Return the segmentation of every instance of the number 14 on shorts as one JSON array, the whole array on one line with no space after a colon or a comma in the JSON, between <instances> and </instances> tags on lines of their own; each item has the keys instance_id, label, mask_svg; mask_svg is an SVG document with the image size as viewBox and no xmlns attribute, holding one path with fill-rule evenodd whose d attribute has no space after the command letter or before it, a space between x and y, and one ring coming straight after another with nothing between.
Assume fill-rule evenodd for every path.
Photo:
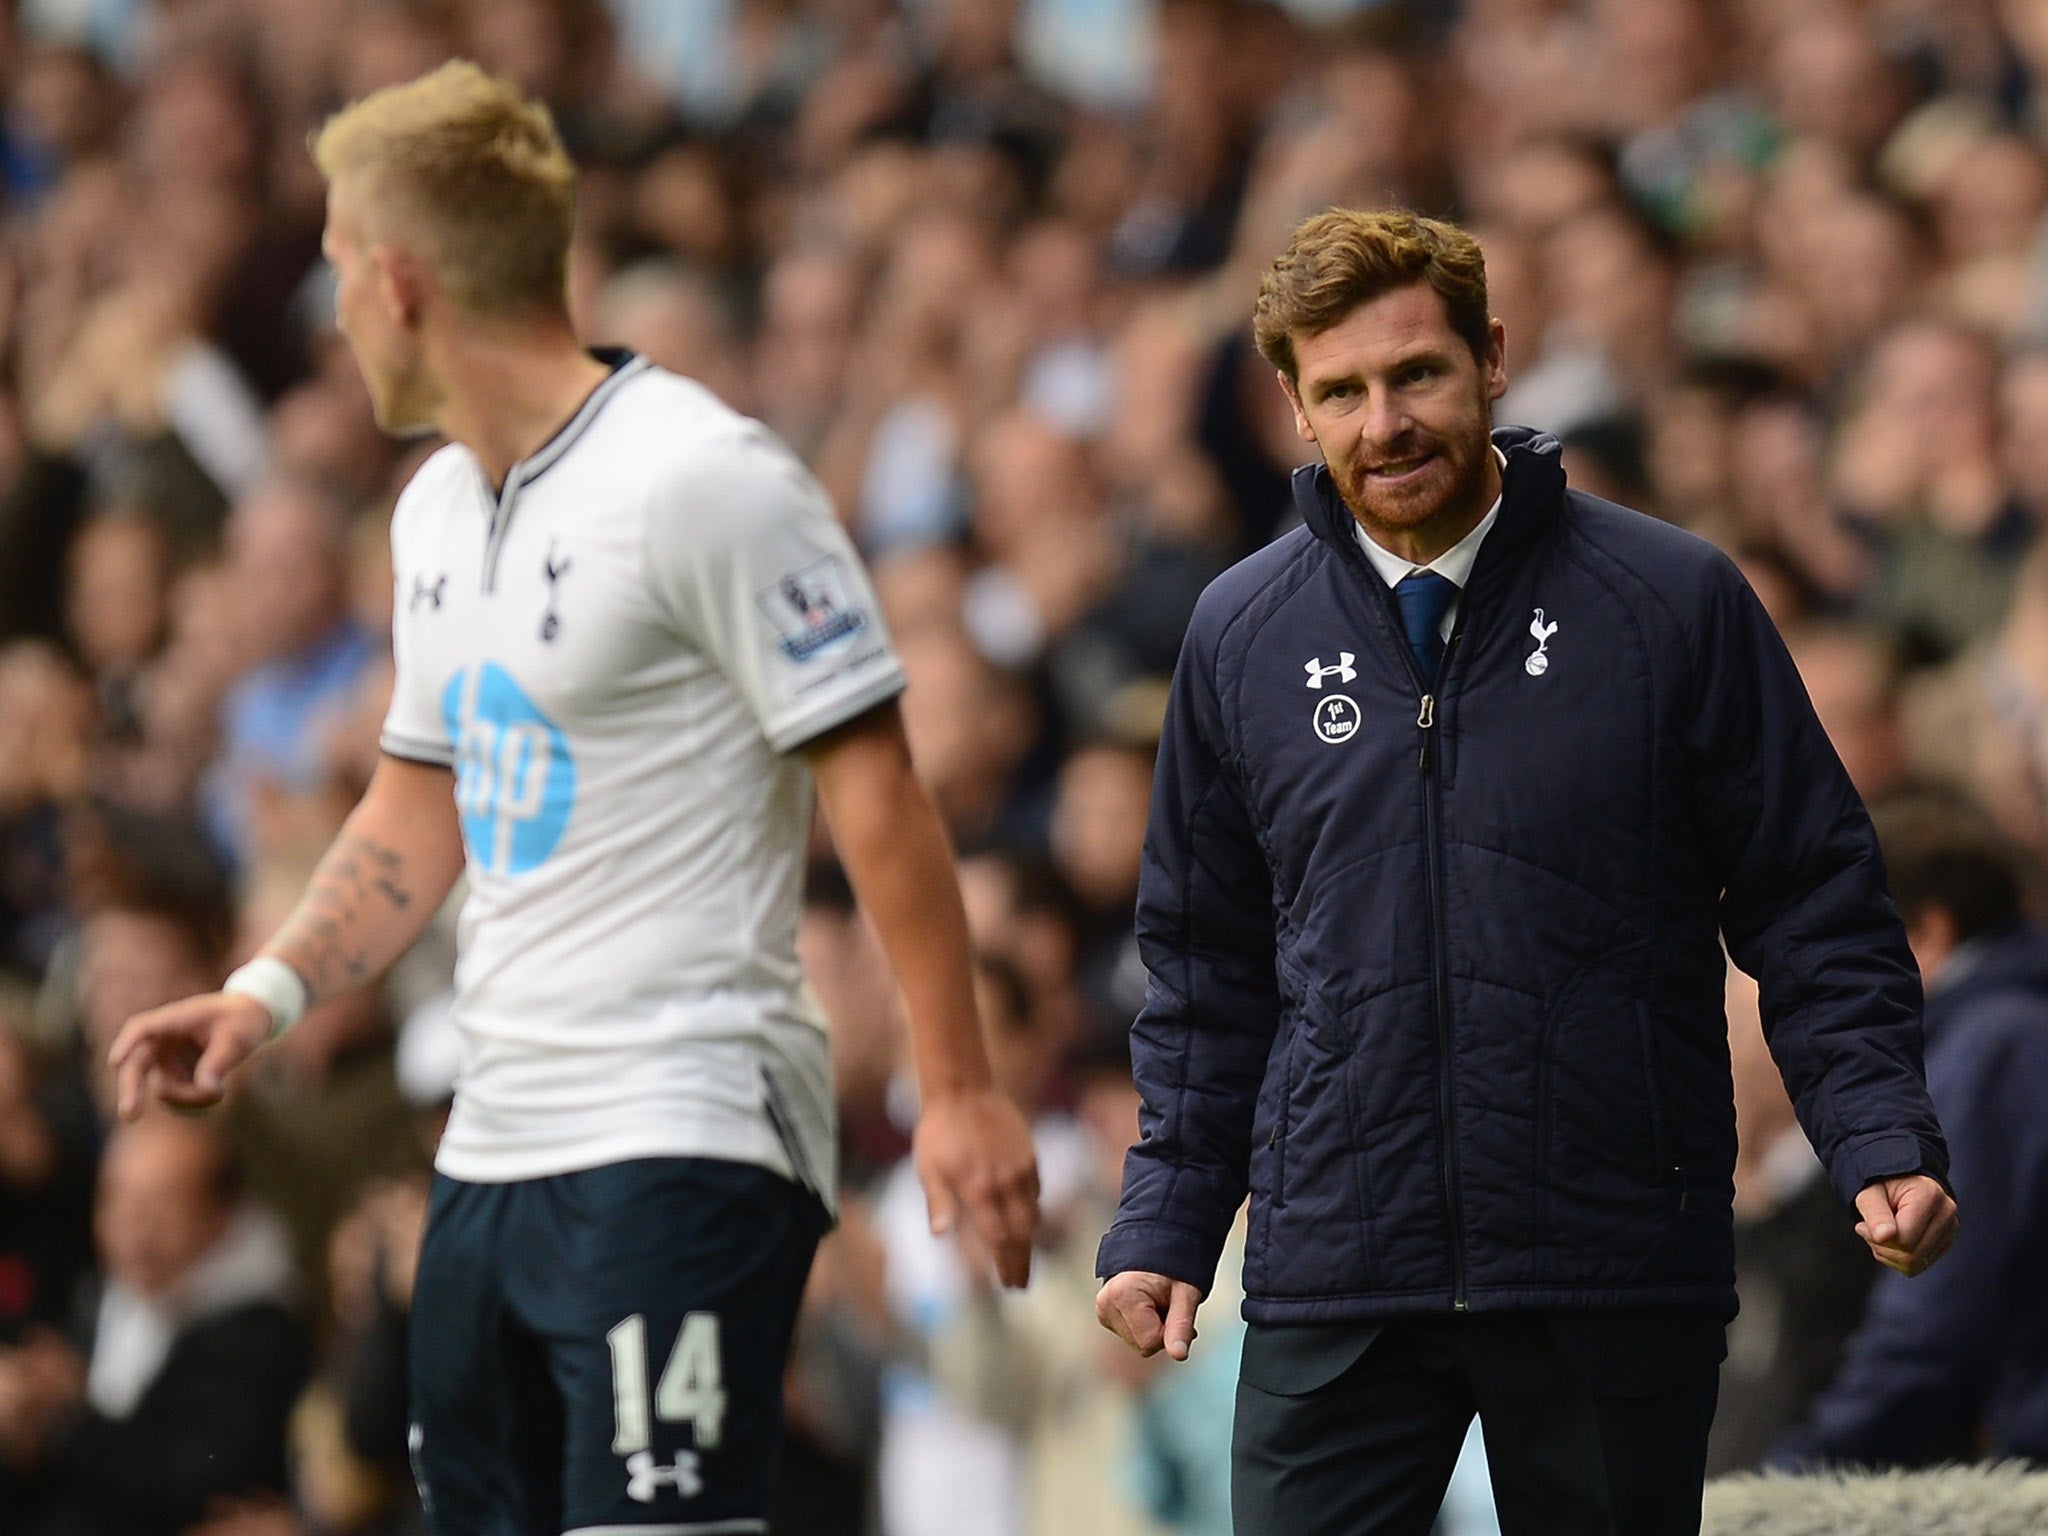
<instances>
[{"instance_id":1,"label":"number 14 on shorts","mask_svg":"<svg viewBox=\"0 0 2048 1536\"><path fill-rule=\"evenodd\" d=\"M615 1413L614 1454L629 1457L651 1450L653 1421L690 1424L695 1449L702 1451L718 1447L726 1405L722 1373L719 1317L713 1312L686 1313L652 1395L648 1391L650 1365L645 1315L628 1315L605 1335L611 1352Z\"/></svg>"}]
</instances>

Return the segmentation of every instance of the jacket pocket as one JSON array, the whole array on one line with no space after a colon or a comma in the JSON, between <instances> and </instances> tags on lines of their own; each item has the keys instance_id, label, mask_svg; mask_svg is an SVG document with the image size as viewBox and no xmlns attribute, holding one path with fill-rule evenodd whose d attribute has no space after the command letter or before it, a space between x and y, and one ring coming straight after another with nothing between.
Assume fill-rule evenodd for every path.
<instances>
[{"instance_id":1,"label":"jacket pocket","mask_svg":"<svg viewBox=\"0 0 2048 1536\"><path fill-rule=\"evenodd\" d=\"M1683 1189L1684 1171L1677 1161L1674 1151L1662 1048L1657 1026L1647 1002L1639 999L1635 1008L1640 1044L1653 1159L1652 1178L1657 1185Z\"/></svg>"},{"instance_id":2,"label":"jacket pocket","mask_svg":"<svg viewBox=\"0 0 2048 1536\"><path fill-rule=\"evenodd\" d=\"M1311 1395L1325 1388L1361 1360L1383 1331L1383 1324L1374 1320L1311 1324L1250 1324L1245 1331L1239 1370L1239 1381L1269 1395L1294 1397Z\"/></svg>"},{"instance_id":3,"label":"jacket pocket","mask_svg":"<svg viewBox=\"0 0 2048 1536\"><path fill-rule=\"evenodd\" d=\"M1275 1210L1283 1210L1286 1204L1288 1136L1292 1120L1297 1052L1301 1034L1306 1027L1305 1020L1297 1019L1290 1030L1282 1050L1280 1092L1277 1099L1272 1130L1269 1134L1268 1147L1272 1154L1272 1203Z\"/></svg>"},{"instance_id":4,"label":"jacket pocket","mask_svg":"<svg viewBox=\"0 0 2048 1536\"><path fill-rule=\"evenodd\" d=\"M1661 1067L1655 1053L1647 1010L1630 978L1630 956L1625 952L1606 955L1582 968L1555 997L1538 1041L1536 1125L1539 1233L1563 1238L1560 1225L1572 1222L1568 1207L1592 1204L1610 1212L1619 1204L1645 1204L1670 1183L1669 1137Z\"/></svg>"}]
</instances>

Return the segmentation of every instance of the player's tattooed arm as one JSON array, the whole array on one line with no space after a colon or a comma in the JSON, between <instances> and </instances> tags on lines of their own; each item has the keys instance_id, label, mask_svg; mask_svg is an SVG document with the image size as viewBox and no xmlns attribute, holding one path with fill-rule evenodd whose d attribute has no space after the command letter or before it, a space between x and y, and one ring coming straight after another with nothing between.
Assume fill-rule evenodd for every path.
<instances>
[{"instance_id":1,"label":"player's tattooed arm","mask_svg":"<svg viewBox=\"0 0 2048 1536\"><path fill-rule=\"evenodd\" d=\"M378 920L406 914L415 902L404 851L344 829L324 856L297 907L267 949L297 971L314 997L328 997L368 978L377 968L368 939L389 924Z\"/></svg>"},{"instance_id":2,"label":"player's tattooed arm","mask_svg":"<svg viewBox=\"0 0 2048 1536\"><path fill-rule=\"evenodd\" d=\"M305 983L313 1001L328 997L377 976L409 948L440 906L462 868L462 850L451 777L446 770L387 757L380 765L365 795L319 863L300 902L263 951L291 965Z\"/></svg>"},{"instance_id":3,"label":"player's tattooed arm","mask_svg":"<svg viewBox=\"0 0 2048 1536\"><path fill-rule=\"evenodd\" d=\"M364 796L321 861L302 899L263 953L292 967L306 987L307 998L289 1000L293 1011L380 973L415 941L452 887L463 863L462 838L454 805L452 777L448 769L389 757L381 761ZM108 1063L116 1074L116 1105L121 1118L132 1119L153 1099L184 1108L201 1108L221 1101L227 1076L277 1031L280 1003L239 987L175 1001L129 1018L108 1051Z\"/></svg>"}]
</instances>

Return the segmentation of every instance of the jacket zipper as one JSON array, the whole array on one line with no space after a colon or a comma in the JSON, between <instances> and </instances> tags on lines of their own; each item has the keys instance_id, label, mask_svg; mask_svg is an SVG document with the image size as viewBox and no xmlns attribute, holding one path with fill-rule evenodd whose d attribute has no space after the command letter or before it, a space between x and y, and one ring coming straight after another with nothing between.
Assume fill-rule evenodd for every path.
<instances>
[{"instance_id":1,"label":"jacket zipper","mask_svg":"<svg viewBox=\"0 0 2048 1536\"><path fill-rule=\"evenodd\" d=\"M1449 962L1443 892L1440 787L1435 741L1436 695L1403 639L1404 631L1393 592L1356 549L1350 551L1384 604L1396 646L1418 688L1419 771L1423 781L1425 806L1425 848L1432 957L1432 1009L1438 1035L1440 1132L1443 1139L1442 1185L1451 1240L1454 1312L1469 1313L1466 1256L1463 1235L1453 1093ZM1464 600L1473 586L1469 580L1461 591L1457 618L1438 666L1437 687L1447 678L1470 613Z\"/></svg>"},{"instance_id":2,"label":"jacket zipper","mask_svg":"<svg viewBox=\"0 0 2048 1536\"><path fill-rule=\"evenodd\" d=\"M1432 953L1432 1000L1439 1047L1439 1117L1444 1146L1442 1169L1454 1275L1454 1310L1461 1313L1469 1310L1466 1288L1466 1257L1464 1252L1452 1075L1449 972L1442 879L1440 784L1437 773L1434 693L1423 692L1416 724L1421 734L1418 766L1423 778L1426 825L1425 845ZM1447 673L1451 651L1449 646L1439 667L1439 679Z\"/></svg>"}]
</instances>

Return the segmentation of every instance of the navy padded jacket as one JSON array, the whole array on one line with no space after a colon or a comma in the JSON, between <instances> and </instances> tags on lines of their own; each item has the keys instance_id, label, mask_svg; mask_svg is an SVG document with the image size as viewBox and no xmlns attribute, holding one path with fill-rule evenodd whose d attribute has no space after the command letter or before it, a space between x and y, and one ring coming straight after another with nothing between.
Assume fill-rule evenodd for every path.
<instances>
[{"instance_id":1,"label":"navy padded jacket","mask_svg":"<svg viewBox=\"0 0 2048 1536\"><path fill-rule=\"evenodd\" d=\"M1254 1321L1320 1321L1467 1310L1700 1306L1733 1314L1731 1178L1735 1147L1720 941L1760 984L1766 1032L1806 1130L1846 1206L1868 1181L1918 1170L1946 1176L1946 1150L1923 1081L1920 984L1869 823L1769 619L1730 560L1697 537L1567 487L1553 438L1506 427L1503 505L1468 582L1437 689L1424 689L1392 600L1321 465L1296 472L1303 526L1222 575L1199 601L1177 667L1161 743L1136 917L1149 994L1131 1035L1142 1127L1097 1271L1151 1270L1207 1287L1237 1207L1251 1193L1245 1312Z\"/></svg>"}]
</instances>

